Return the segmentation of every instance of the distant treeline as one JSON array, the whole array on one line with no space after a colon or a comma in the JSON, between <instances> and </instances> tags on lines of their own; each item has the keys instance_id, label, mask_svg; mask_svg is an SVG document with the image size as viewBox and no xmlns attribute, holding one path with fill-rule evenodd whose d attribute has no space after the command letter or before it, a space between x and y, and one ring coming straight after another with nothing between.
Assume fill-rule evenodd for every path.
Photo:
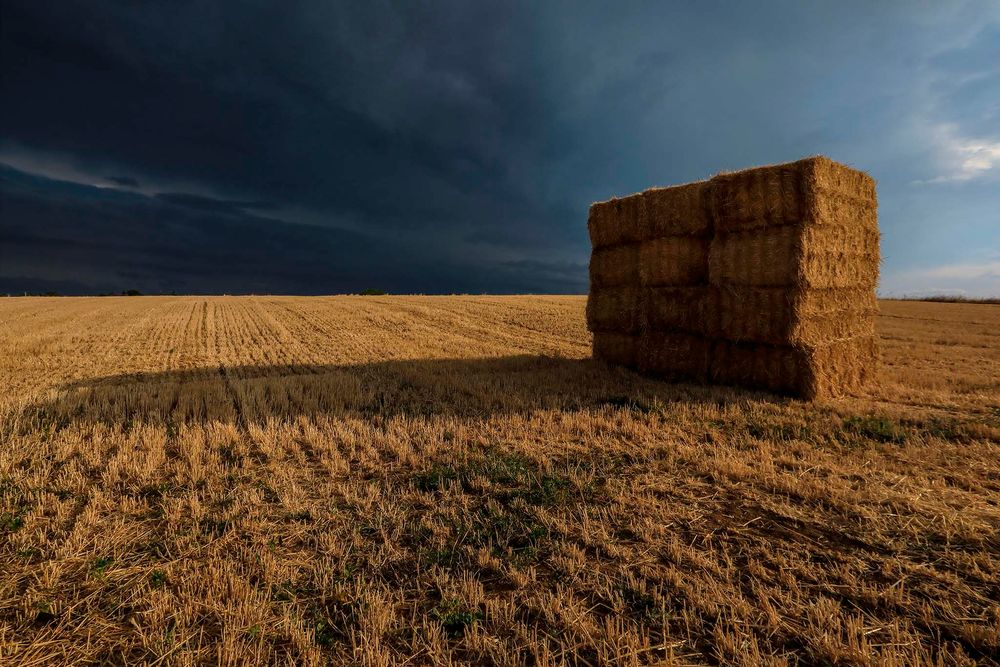
<instances>
[{"instance_id":1,"label":"distant treeline","mask_svg":"<svg viewBox=\"0 0 1000 667\"><path fill-rule=\"evenodd\" d=\"M18 297L22 296L31 297L54 297L69 296L53 291L37 292L7 293L0 295L7 297ZM143 296L142 292L135 289L128 289L118 293L100 293L93 295L84 295L87 296ZM373 296L388 295L387 291L381 289L371 288L367 288L355 293L355 294L367 296ZM176 292L171 292L169 296L177 296Z\"/></svg>"},{"instance_id":2,"label":"distant treeline","mask_svg":"<svg viewBox=\"0 0 1000 667\"><path fill-rule=\"evenodd\" d=\"M20 297L24 296L37 297L56 297L69 296L53 291L45 292L33 292L11 293L6 293L1 296L7 297ZM132 289L124 290L120 293L101 293L94 295L86 295L89 296L141 296L144 294L138 290Z\"/></svg>"},{"instance_id":3,"label":"distant treeline","mask_svg":"<svg viewBox=\"0 0 1000 667\"><path fill-rule=\"evenodd\" d=\"M890 300L931 302L950 303L966 303L987 304L1000 305L1000 297L969 297L958 295L938 295L934 296L912 296L894 297Z\"/></svg>"}]
</instances>

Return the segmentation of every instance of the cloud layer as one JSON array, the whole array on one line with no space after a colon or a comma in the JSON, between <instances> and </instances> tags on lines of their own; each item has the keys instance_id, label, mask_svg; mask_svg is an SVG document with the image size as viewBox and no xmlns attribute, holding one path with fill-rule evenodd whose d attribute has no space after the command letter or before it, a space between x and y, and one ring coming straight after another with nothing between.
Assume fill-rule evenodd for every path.
<instances>
[{"instance_id":1,"label":"cloud layer","mask_svg":"<svg viewBox=\"0 0 1000 667\"><path fill-rule=\"evenodd\" d=\"M998 168L1000 76L995 67L1000 21L996 5L970 1L917 9L910 3L770 3L765 6L572 3L368 3L347 7L318 0L133 4L4 0L0 33L0 162L5 163L0 204L0 280L10 286L71 280L79 292L146 286L146 290L339 292L376 286L399 291L586 291L586 209L590 202L656 185L707 177L716 171L822 153L872 171L880 183L888 271L959 262L971 247L997 243L997 195L992 184ZM961 232L942 243L935 229L944 222Z\"/></svg>"}]
</instances>

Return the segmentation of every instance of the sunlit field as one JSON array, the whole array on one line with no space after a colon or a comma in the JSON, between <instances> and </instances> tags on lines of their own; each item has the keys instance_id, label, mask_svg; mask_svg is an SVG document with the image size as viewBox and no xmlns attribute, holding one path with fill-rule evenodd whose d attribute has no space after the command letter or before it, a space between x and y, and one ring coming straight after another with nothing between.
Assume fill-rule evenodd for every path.
<instances>
[{"instance_id":1,"label":"sunlit field","mask_svg":"<svg viewBox=\"0 0 1000 667\"><path fill-rule=\"evenodd\" d=\"M666 384L591 360L583 297L260 297L0 298L0 664L156 663L161 664L710 664L996 664L1000 644L1000 305L882 301L877 325L882 349L880 384L864 396L813 404L746 390Z\"/></svg>"}]
</instances>

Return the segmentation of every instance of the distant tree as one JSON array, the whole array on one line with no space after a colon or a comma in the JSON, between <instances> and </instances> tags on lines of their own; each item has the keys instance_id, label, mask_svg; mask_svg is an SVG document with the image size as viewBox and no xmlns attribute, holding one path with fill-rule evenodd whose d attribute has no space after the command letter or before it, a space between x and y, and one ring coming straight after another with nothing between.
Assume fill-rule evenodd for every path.
<instances>
[{"instance_id":1,"label":"distant tree","mask_svg":"<svg viewBox=\"0 0 1000 667\"><path fill-rule=\"evenodd\" d=\"M372 288L368 288L363 290L358 294L366 296L372 296L387 295L386 291L379 289Z\"/></svg>"},{"instance_id":2,"label":"distant tree","mask_svg":"<svg viewBox=\"0 0 1000 667\"><path fill-rule=\"evenodd\" d=\"M139 290L133 289L129 289L127 290L122 292L122 295L129 296L141 296L142 294Z\"/></svg>"}]
</instances>

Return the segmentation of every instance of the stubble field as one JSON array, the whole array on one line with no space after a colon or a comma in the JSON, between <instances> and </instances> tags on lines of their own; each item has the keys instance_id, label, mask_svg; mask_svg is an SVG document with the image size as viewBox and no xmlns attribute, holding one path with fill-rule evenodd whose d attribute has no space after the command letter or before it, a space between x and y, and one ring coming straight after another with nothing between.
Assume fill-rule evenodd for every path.
<instances>
[{"instance_id":1,"label":"stubble field","mask_svg":"<svg viewBox=\"0 0 1000 667\"><path fill-rule=\"evenodd\" d=\"M313 664L997 664L1000 638L1000 306L881 301L882 381L869 395L814 404L744 390L665 384L591 361L583 297L176 297L0 300L0 663Z\"/></svg>"}]
</instances>

